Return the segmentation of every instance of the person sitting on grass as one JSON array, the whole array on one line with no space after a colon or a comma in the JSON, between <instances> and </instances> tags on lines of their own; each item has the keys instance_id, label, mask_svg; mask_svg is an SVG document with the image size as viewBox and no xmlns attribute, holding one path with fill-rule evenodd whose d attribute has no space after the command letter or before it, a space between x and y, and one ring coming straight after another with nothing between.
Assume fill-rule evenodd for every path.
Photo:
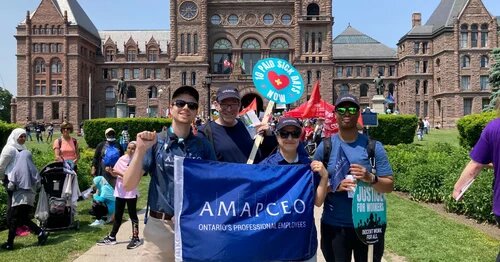
<instances>
[{"instance_id":1,"label":"person sitting on grass","mask_svg":"<svg viewBox=\"0 0 500 262\"><path fill-rule=\"evenodd\" d=\"M139 222L136 209L138 196L137 187L129 191L125 191L123 184L123 176L132 158L136 148L136 141L131 141L128 145L126 154L120 157L120 158L113 168L107 167L106 171L117 177L116 185L114 191L114 195L116 198L116 203L115 218L112 230L109 234L101 240L97 241L97 245L112 245L116 244L116 236L122 223L122 219L126 203L129 215L132 222L132 238L130 242L127 246L127 249L133 249L139 246L141 242L139 238Z\"/></svg>"},{"instance_id":2,"label":"person sitting on grass","mask_svg":"<svg viewBox=\"0 0 500 262\"><path fill-rule=\"evenodd\" d=\"M108 183L104 177L98 176L93 179L94 184L97 191L93 196L93 209L96 220L89 226L103 226L106 222L110 223L114 220L115 204L114 190L112 186ZM108 212L103 212L101 207L105 206ZM108 221L104 221L104 217L106 217Z\"/></svg>"}]
</instances>

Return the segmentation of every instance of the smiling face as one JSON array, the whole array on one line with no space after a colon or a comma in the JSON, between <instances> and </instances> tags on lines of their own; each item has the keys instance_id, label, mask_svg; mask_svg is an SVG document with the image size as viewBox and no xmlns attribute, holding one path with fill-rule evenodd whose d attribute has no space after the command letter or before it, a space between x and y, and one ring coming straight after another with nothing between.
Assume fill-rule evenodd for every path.
<instances>
[{"instance_id":1,"label":"smiling face","mask_svg":"<svg viewBox=\"0 0 500 262\"><path fill-rule=\"evenodd\" d=\"M348 103L343 103L338 105L335 110L336 116L339 126L340 129L349 129L356 128L357 122L359 115L359 107L355 104L347 102Z\"/></svg>"},{"instance_id":2,"label":"smiling face","mask_svg":"<svg viewBox=\"0 0 500 262\"><path fill-rule=\"evenodd\" d=\"M301 129L294 126L286 126L277 131L277 139L279 146L280 150L284 152L294 152L296 151L299 144L300 138L300 136L302 131Z\"/></svg>"},{"instance_id":3,"label":"smiling face","mask_svg":"<svg viewBox=\"0 0 500 262\"><path fill-rule=\"evenodd\" d=\"M21 145L23 145L26 141L26 134L22 134L18 137L17 142Z\"/></svg>"},{"instance_id":4,"label":"smiling face","mask_svg":"<svg viewBox=\"0 0 500 262\"><path fill-rule=\"evenodd\" d=\"M173 119L177 122L184 124L189 124L189 125L193 122L196 117L197 113L198 104L195 99L195 98L188 94L180 94L174 98L171 106L170 107ZM196 103L196 108L193 107Z\"/></svg>"},{"instance_id":5,"label":"smiling face","mask_svg":"<svg viewBox=\"0 0 500 262\"><path fill-rule=\"evenodd\" d=\"M236 98L227 98L217 103L216 108L219 111L220 115L219 119L220 119L222 125L225 125L230 126L234 125L236 118L239 112L240 106L240 100Z\"/></svg>"}]
</instances>

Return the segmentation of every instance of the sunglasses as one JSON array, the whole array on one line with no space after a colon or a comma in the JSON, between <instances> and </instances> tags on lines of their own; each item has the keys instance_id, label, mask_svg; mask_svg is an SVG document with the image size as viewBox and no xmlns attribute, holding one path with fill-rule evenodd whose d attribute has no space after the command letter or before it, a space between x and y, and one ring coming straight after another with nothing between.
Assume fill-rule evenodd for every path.
<instances>
[{"instance_id":1,"label":"sunglasses","mask_svg":"<svg viewBox=\"0 0 500 262\"><path fill-rule=\"evenodd\" d=\"M290 132L286 131L279 131L278 133L281 138L286 139L287 139L291 134L292 138L296 139L300 137L301 133L300 129L295 131Z\"/></svg>"},{"instance_id":2,"label":"sunglasses","mask_svg":"<svg viewBox=\"0 0 500 262\"><path fill-rule=\"evenodd\" d=\"M354 107L338 107L334 110L341 115L345 115L347 112L351 115L354 115L358 113L359 109L360 108Z\"/></svg>"},{"instance_id":3,"label":"sunglasses","mask_svg":"<svg viewBox=\"0 0 500 262\"><path fill-rule=\"evenodd\" d=\"M179 108L183 108L187 105L190 110L197 110L198 108L198 103L194 102L187 102L183 100L175 100L172 104Z\"/></svg>"}]
</instances>

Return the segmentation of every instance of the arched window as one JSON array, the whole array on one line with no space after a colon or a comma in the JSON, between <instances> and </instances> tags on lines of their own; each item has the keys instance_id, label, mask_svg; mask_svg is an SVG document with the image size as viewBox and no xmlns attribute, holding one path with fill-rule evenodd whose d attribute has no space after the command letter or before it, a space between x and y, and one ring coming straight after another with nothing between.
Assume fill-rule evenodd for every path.
<instances>
[{"instance_id":1,"label":"arched window","mask_svg":"<svg viewBox=\"0 0 500 262\"><path fill-rule=\"evenodd\" d=\"M54 26L52 26L51 31L52 29L52 34L55 35L59 34L58 33L58 31L56 27Z\"/></svg>"},{"instance_id":2,"label":"arched window","mask_svg":"<svg viewBox=\"0 0 500 262\"><path fill-rule=\"evenodd\" d=\"M133 86L128 86L127 91L127 99L134 98L136 98L136 88Z\"/></svg>"},{"instance_id":3,"label":"arched window","mask_svg":"<svg viewBox=\"0 0 500 262\"><path fill-rule=\"evenodd\" d=\"M196 72L191 72L191 85L194 86L196 85Z\"/></svg>"},{"instance_id":4,"label":"arched window","mask_svg":"<svg viewBox=\"0 0 500 262\"><path fill-rule=\"evenodd\" d=\"M251 38L245 40L242 44L242 58L243 60L241 66L242 70L242 74L251 74L253 70L254 65L258 62L257 61L261 59L260 50L261 47L259 42L255 39Z\"/></svg>"},{"instance_id":5,"label":"arched window","mask_svg":"<svg viewBox=\"0 0 500 262\"><path fill-rule=\"evenodd\" d=\"M440 59L439 58L435 60L437 61L435 62L436 64L436 68L438 72L440 69Z\"/></svg>"},{"instance_id":6,"label":"arched window","mask_svg":"<svg viewBox=\"0 0 500 262\"><path fill-rule=\"evenodd\" d=\"M342 84L340 87L339 92L340 90L339 94L340 96L345 95L349 93L349 86L346 84Z\"/></svg>"},{"instance_id":7,"label":"arched window","mask_svg":"<svg viewBox=\"0 0 500 262\"><path fill-rule=\"evenodd\" d=\"M193 53L197 54L198 52L198 37L197 33L194 33L193 36Z\"/></svg>"},{"instance_id":8,"label":"arched window","mask_svg":"<svg viewBox=\"0 0 500 262\"><path fill-rule=\"evenodd\" d=\"M360 97L366 97L368 96L368 92L369 86L366 84L361 84L360 87Z\"/></svg>"},{"instance_id":9,"label":"arched window","mask_svg":"<svg viewBox=\"0 0 500 262\"><path fill-rule=\"evenodd\" d=\"M271 42L270 47L271 48L269 57L273 57L283 59L287 61L289 61L289 43L283 38L276 38Z\"/></svg>"},{"instance_id":10,"label":"arched window","mask_svg":"<svg viewBox=\"0 0 500 262\"><path fill-rule=\"evenodd\" d=\"M420 80L416 80L415 85L415 94L417 94L418 96L419 92L420 84Z\"/></svg>"},{"instance_id":11,"label":"arched window","mask_svg":"<svg viewBox=\"0 0 500 262\"><path fill-rule=\"evenodd\" d=\"M462 68L466 68L470 67L470 57L467 55L463 55L461 61L461 66Z\"/></svg>"},{"instance_id":12,"label":"arched window","mask_svg":"<svg viewBox=\"0 0 500 262\"><path fill-rule=\"evenodd\" d=\"M467 48L468 46L468 25L466 24L462 24L460 28L460 48Z\"/></svg>"},{"instance_id":13,"label":"arched window","mask_svg":"<svg viewBox=\"0 0 500 262\"><path fill-rule=\"evenodd\" d=\"M107 101L114 100L115 98L115 93L114 88L113 86L109 86L105 88L105 98Z\"/></svg>"},{"instance_id":14,"label":"arched window","mask_svg":"<svg viewBox=\"0 0 500 262\"><path fill-rule=\"evenodd\" d=\"M38 27L34 26L32 30L32 31L34 35L38 35L40 33Z\"/></svg>"},{"instance_id":15,"label":"arched window","mask_svg":"<svg viewBox=\"0 0 500 262\"><path fill-rule=\"evenodd\" d=\"M482 55L484 56L481 56L480 60L480 64L481 68L485 68L489 67L489 57L486 55Z\"/></svg>"},{"instance_id":16,"label":"arched window","mask_svg":"<svg viewBox=\"0 0 500 262\"><path fill-rule=\"evenodd\" d=\"M192 49L191 48L191 34L189 33L187 33L186 49L186 51L189 55L190 54Z\"/></svg>"},{"instance_id":17,"label":"arched window","mask_svg":"<svg viewBox=\"0 0 500 262\"><path fill-rule=\"evenodd\" d=\"M481 47L487 47L488 45L488 24L482 24L481 27Z\"/></svg>"},{"instance_id":18,"label":"arched window","mask_svg":"<svg viewBox=\"0 0 500 262\"><path fill-rule=\"evenodd\" d=\"M53 59L51 65L51 73L62 73L62 64L60 60L58 59Z\"/></svg>"},{"instance_id":19,"label":"arched window","mask_svg":"<svg viewBox=\"0 0 500 262\"><path fill-rule=\"evenodd\" d=\"M318 34L318 38L317 51L320 52L322 51L322 34L320 31Z\"/></svg>"},{"instance_id":20,"label":"arched window","mask_svg":"<svg viewBox=\"0 0 500 262\"><path fill-rule=\"evenodd\" d=\"M429 81L425 80L423 82L423 90L424 94L427 94L428 92L428 82Z\"/></svg>"},{"instance_id":21,"label":"arched window","mask_svg":"<svg viewBox=\"0 0 500 262\"><path fill-rule=\"evenodd\" d=\"M222 38L217 40L214 44L213 48L212 63L212 73L219 74L231 74L232 49L232 45L230 41L224 38Z\"/></svg>"},{"instance_id":22,"label":"arched window","mask_svg":"<svg viewBox=\"0 0 500 262\"><path fill-rule=\"evenodd\" d=\"M153 86L150 86L149 89L151 90L148 95L149 95L150 100L152 98L157 98L158 96L158 91L157 87Z\"/></svg>"},{"instance_id":23,"label":"arched window","mask_svg":"<svg viewBox=\"0 0 500 262\"><path fill-rule=\"evenodd\" d=\"M477 47L478 45L478 26L477 24L473 24L472 26L471 24L471 47Z\"/></svg>"},{"instance_id":24,"label":"arched window","mask_svg":"<svg viewBox=\"0 0 500 262\"><path fill-rule=\"evenodd\" d=\"M45 61L42 59L40 58L35 60L35 73L43 73L47 72L45 70Z\"/></svg>"},{"instance_id":25,"label":"arched window","mask_svg":"<svg viewBox=\"0 0 500 262\"><path fill-rule=\"evenodd\" d=\"M307 6L307 16L319 16L320 10L319 5L315 3L312 3ZM308 20L311 20L309 17Z\"/></svg>"}]
</instances>

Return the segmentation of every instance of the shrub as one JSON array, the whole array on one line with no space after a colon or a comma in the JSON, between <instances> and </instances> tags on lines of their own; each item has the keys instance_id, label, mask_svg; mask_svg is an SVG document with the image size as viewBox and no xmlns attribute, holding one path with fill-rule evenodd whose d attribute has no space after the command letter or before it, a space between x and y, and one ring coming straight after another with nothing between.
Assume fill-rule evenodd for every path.
<instances>
[{"instance_id":1,"label":"shrub","mask_svg":"<svg viewBox=\"0 0 500 262\"><path fill-rule=\"evenodd\" d=\"M392 115L378 114L378 126L369 129L369 135L373 138L380 141L385 145L397 145L402 143L407 144L413 143L414 138L417 126L417 117L414 115Z\"/></svg>"},{"instance_id":2,"label":"shrub","mask_svg":"<svg viewBox=\"0 0 500 262\"><path fill-rule=\"evenodd\" d=\"M85 140L89 147L94 148L105 138L104 133L106 129L111 127L117 132L117 136L119 135L125 126L128 126L128 130L131 140L135 140L136 134L145 130L161 132L163 126L170 126L171 122L171 119L159 118L102 118L100 119L96 119L88 120L84 121L84 136Z\"/></svg>"},{"instance_id":3,"label":"shrub","mask_svg":"<svg viewBox=\"0 0 500 262\"><path fill-rule=\"evenodd\" d=\"M464 147L469 148L473 147L479 138L482 131L487 124L496 117L496 112L484 112L486 113L474 114L462 117L457 123L457 127L460 135L459 139L460 145Z\"/></svg>"},{"instance_id":4,"label":"shrub","mask_svg":"<svg viewBox=\"0 0 500 262\"><path fill-rule=\"evenodd\" d=\"M6 143L8 137L12 131L13 130L19 126L15 124L9 124L2 121L0 121L0 149L3 148Z\"/></svg>"}]
</instances>

